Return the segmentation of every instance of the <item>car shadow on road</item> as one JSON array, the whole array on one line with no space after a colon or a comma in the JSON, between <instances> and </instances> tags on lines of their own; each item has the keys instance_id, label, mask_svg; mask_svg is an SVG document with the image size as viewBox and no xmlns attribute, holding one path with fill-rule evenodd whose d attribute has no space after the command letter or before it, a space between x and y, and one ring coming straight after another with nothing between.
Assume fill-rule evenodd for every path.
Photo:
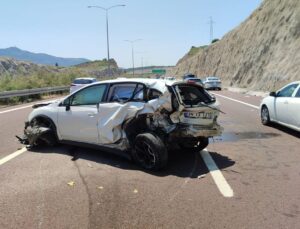
<instances>
[{"instance_id":1,"label":"car shadow on road","mask_svg":"<svg viewBox=\"0 0 300 229\"><path fill-rule=\"evenodd\" d=\"M169 151L169 161L167 167L160 171L155 172L143 169L132 161L125 157L117 155L102 151L87 148L71 146L67 145L61 145L56 147L43 147L30 150L31 152L38 153L49 153L62 154L70 156L70 160L74 162L81 159L88 161L111 166L119 169L128 170L133 170L142 171L149 174L160 177L175 176L185 178L198 178L199 176L207 174L208 170L199 152L183 151ZM211 156L215 161L220 170L233 166L236 162L218 152L210 152Z\"/></svg>"},{"instance_id":2,"label":"car shadow on road","mask_svg":"<svg viewBox=\"0 0 300 229\"><path fill-rule=\"evenodd\" d=\"M270 126L269 127L279 130L283 132L296 138L300 138L300 132L297 131L286 127L276 123L272 123L268 125Z\"/></svg>"}]
</instances>

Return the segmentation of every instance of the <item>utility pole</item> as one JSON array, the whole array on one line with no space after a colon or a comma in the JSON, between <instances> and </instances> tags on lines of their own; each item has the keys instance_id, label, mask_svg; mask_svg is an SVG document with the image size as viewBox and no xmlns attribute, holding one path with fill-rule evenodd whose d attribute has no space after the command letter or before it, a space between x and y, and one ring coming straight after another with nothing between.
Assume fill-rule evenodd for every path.
<instances>
[{"instance_id":1,"label":"utility pole","mask_svg":"<svg viewBox=\"0 0 300 229\"><path fill-rule=\"evenodd\" d=\"M140 41L143 39L138 39L134 40L125 40L123 41L131 43L132 53L132 64L133 78L135 76L134 69L135 68L134 65L134 43L138 41Z\"/></svg>"},{"instance_id":2,"label":"utility pole","mask_svg":"<svg viewBox=\"0 0 300 229\"><path fill-rule=\"evenodd\" d=\"M143 57L141 57L141 61L142 73L142 77L144 72L143 61Z\"/></svg>"},{"instance_id":3,"label":"utility pole","mask_svg":"<svg viewBox=\"0 0 300 229\"><path fill-rule=\"evenodd\" d=\"M210 22L209 20L210 28L210 41L212 44L213 36L213 24L215 23L212 18L211 16L210 18Z\"/></svg>"},{"instance_id":4,"label":"utility pole","mask_svg":"<svg viewBox=\"0 0 300 229\"><path fill-rule=\"evenodd\" d=\"M88 6L88 8L98 8L105 11L106 13L106 31L107 47L107 63L108 73L109 77L111 75L110 64L110 55L109 46L110 48L109 41L109 29L108 12L109 10L116 7L123 7L126 5L114 5L112 6L107 8L99 6Z\"/></svg>"}]
</instances>

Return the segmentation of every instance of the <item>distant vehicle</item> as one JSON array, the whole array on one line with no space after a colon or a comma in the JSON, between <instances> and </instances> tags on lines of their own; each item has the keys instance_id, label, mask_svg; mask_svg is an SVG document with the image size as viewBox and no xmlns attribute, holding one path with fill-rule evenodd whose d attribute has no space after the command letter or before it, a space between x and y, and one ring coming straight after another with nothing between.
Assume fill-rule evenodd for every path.
<instances>
[{"instance_id":1,"label":"distant vehicle","mask_svg":"<svg viewBox=\"0 0 300 229\"><path fill-rule=\"evenodd\" d=\"M289 84L285 86L276 92L270 92L269 96L263 99L260 106L261 114L261 120L262 124L267 125L271 123L271 122L275 122L300 132L300 81L296 81Z\"/></svg>"},{"instance_id":2,"label":"distant vehicle","mask_svg":"<svg viewBox=\"0 0 300 229\"><path fill-rule=\"evenodd\" d=\"M222 88L221 82L220 78L213 76L209 76L211 77L206 77L203 82L204 84L205 89L210 90L208 89L221 90Z\"/></svg>"},{"instance_id":3,"label":"distant vehicle","mask_svg":"<svg viewBox=\"0 0 300 229\"><path fill-rule=\"evenodd\" d=\"M72 83L70 89L70 93L72 93L85 86L92 83L97 82L97 79L93 78L76 78Z\"/></svg>"},{"instance_id":4,"label":"distant vehicle","mask_svg":"<svg viewBox=\"0 0 300 229\"><path fill-rule=\"evenodd\" d=\"M185 74L182 78L184 80L187 78L197 78L196 75L188 73L189 74Z\"/></svg>"},{"instance_id":5,"label":"distant vehicle","mask_svg":"<svg viewBox=\"0 0 300 229\"><path fill-rule=\"evenodd\" d=\"M200 85L203 87L204 85L201 79L192 77L191 78L187 78L183 80L188 83L192 83Z\"/></svg>"},{"instance_id":6,"label":"distant vehicle","mask_svg":"<svg viewBox=\"0 0 300 229\"><path fill-rule=\"evenodd\" d=\"M174 81L177 79L174 77L166 77L165 80L169 80Z\"/></svg>"}]
</instances>

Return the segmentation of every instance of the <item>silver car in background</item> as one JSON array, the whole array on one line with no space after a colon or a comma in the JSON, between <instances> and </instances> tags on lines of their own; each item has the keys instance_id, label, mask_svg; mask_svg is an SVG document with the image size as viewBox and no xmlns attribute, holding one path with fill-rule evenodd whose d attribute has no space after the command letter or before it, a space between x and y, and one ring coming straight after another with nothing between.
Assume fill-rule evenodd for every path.
<instances>
[{"instance_id":1,"label":"silver car in background","mask_svg":"<svg viewBox=\"0 0 300 229\"><path fill-rule=\"evenodd\" d=\"M74 93L72 92L76 91L85 86L92 83L97 82L97 79L95 78L91 78L85 77L87 78L78 78L74 79L74 80L70 86L70 93Z\"/></svg>"},{"instance_id":2,"label":"silver car in background","mask_svg":"<svg viewBox=\"0 0 300 229\"><path fill-rule=\"evenodd\" d=\"M209 76L211 77L206 77L203 82L204 84L205 89L206 89L210 90L208 89L221 90L222 88L222 86L220 78L213 76Z\"/></svg>"},{"instance_id":3,"label":"silver car in background","mask_svg":"<svg viewBox=\"0 0 300 229\"><path fill-rule=\"evenodd\" d=\"M296 81L289 84L285 86L276 92L270 92L269 96L263 99L260 106L261 114L261 118L262 124L267 125L271 123L271 122L275 122L300 132L300 81Z\"/></svg>"}]
</instances>

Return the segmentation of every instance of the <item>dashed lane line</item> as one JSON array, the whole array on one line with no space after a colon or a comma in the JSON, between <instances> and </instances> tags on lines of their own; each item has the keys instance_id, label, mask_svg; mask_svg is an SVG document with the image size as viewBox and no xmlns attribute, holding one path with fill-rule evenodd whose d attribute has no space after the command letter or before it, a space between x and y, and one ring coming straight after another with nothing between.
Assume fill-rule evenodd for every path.
<instances>
[{"instance_id":1,"label":"dashed lane line","mask_svg":"<svg viewBox=\"0 0 300 229\"><path fill-rule=\"evenodd\" d=\"M33 106L34 104L41 103L49 102L55 100L62 98L63 97L57 97L59 98L54 98L45 100L37 101L35 103L28 105L20 107L14 108L8 110L0 111L0 114L8 113L11 112L23 109L29 108Z\"/></svg>"},{"instance_id":2,"label":"dashed lane line","mask_svg":"<svg viewBox=\"0 0 300 229\"><path fill-rule=\"evenodd\" d=\"M23 109L28 108L34 106L32 104L30 105L20 107L7 110L3 111L0 111L0 114L8 113L14 111Z\"/></svg>"},{"instance_id":3,"label":"dashed lane line","mask_svg":"<svg viewBox=\"0 0 300 229\"><path fill-rule=\"evenodd\" d=\"M228 198L233 197L234 193L232 189L219 169L215 163L209 152L205 149L201 151L200 154L204 161L216 185L223 196Z\"/></svg>"},{"instance_id":4,"label":"dashed lane line","mask_svg":"<svg viewBox=\"0 0 300 229\"><path fill-rule=\"evenodd\" d=\"M11 160L27 151L26 147L25 147L21 149L1 159L0 160L0 166Z\"/></svg>"},{"instance_id":5,"label":"dashed lane line","mask_svg":"<svg viewBox=\"0 0 300 229\"><path fill-rule=\"evenodd\" d=\"M243 104L248 106L259 110L260 109L259 106L257 106L244 102L231 98L226 96L215 93L211 93L213 94L229 100L239 103Z\"/></svg>"}]
</instances>

